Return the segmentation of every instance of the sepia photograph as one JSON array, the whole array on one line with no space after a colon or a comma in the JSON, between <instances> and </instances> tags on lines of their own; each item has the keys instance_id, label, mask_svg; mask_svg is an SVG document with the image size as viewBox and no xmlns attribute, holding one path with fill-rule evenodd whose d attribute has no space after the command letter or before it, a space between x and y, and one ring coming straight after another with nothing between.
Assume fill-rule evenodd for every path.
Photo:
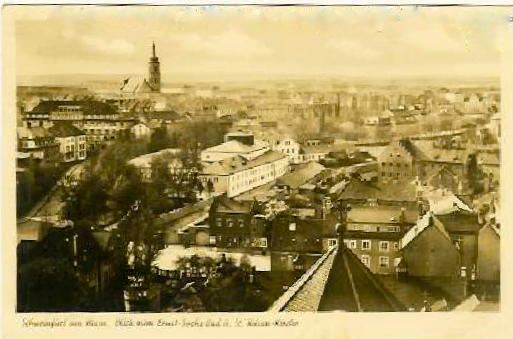
<instances>
[{"instance_id":1,"label":"sepia photograph","mask_svg":"<svg viewBox=\"0 0 513 339\"><path fill-rule=\"evenodd\" d=\"M121 6L25 6L12 22L13 83L4 83L14 94L15 106L2 114L12 116L13 144L15 159L15 229L13 293L15 314L60 313L248 313L277 314L291 312L501 312L501 213L504 209L501 188L501 145L505 131L501 128L512 93L504 89L504 54L513 17L513 8L495 6L221 6Z\"/></svg>"}]
</instances>

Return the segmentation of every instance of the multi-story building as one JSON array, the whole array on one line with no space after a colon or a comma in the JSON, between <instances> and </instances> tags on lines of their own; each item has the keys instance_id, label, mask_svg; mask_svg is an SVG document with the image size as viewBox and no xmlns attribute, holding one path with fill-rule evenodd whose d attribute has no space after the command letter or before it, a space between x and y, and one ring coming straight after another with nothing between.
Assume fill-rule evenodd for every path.
<instances>
[{"instance_id":1,"label":"multi-story building","mask_svg":"<svg viewBox=\"0 0 513 339\"><path fill-rule=\"evenodd\" d=\"M99 101L89 100L66 100L62 101L56 100L41 101L32 111L26 112L22 119L26 127L43 127L48 128L52 126L57 122L66 121L83 130L86 134L88 144L91 149L104 142L116 139L120 131L130 128L136 120L134 118L124 117L110 105Z\"/></svg>"},{"instance_id":2,"label":"multi-story building","mask_svg":"<svg viewBox=\"0 0 513 339\"><path fill-rule=\"evenodd\" d=\"M254 201L237 202L223 195L215 198L211 206L209 215L210 235L210 244L217 247L234 249L242 251L259 251L266 250L268 246L268 240L266 230L266 220L255 214Z\"/></svg>"},{"instance_id":3,"label":"multi-story building","mask_svg":"<svg viewBox=\"0 0 513 339\"><path fill-rule=\"evenodd\" d=\"M432 175L437 174L444 168L449 170L462 180L466 177L467 165L471 152L465 149L449 149L437 147L430 141L412 141L409 139L401 139L403 140L393 142L385 149L381 153L378 158L379 178L379 183L393 182L402 179L412 179L417 178L422 182L426 182Z\"/></svg>"},{"instance_id":4,"label":"multi-story building","mask_svg":"<svg viewBox=\"0 0 513 339\"><path fill-rule=\"evenodd\" d=\"M399 246L399 242L403 235L416 223L418 216L418 210L414 209L396 206L359 206L351 209L348 213L346 222L347 224L347 229L344 235L344 242L374 274L389 274L394 273L401 257Z\"/></svg>"},{"instance_id":5,"label":"multi-story building","mask_svg":"<svg viewBox=\"0 0 513 339\"><path fill-rule=\"evenodd\" d=\"M57 158L59 154L59 143L54 136L51 135L47 130L42 127L29 128L25 127L17 127L18 147L18 151L26 153L30 155L30 157L37 159L44 159Z\"/></svg>"},{"instance_id":6,"label":"multi-story building","mask_svg":"<svg viewBox=\"0 0 513 339\"><path fill-rule=\"evenodd\" d=\"M216 193L226 193L229 198L236 196L259 186L266 184L273 181L287 173L289 169L289 161L287 157L281 153L273 151L268 151L250 160L242 156L236 156L208 164L204 166L200 174L200 178L207 186L211 186ZM229 141L233 143L239 141Z\"/></svg>"},{"instance_id":7,"label":"multi-story building","mask_svg":"<svg viewBox=\"0 0 513 339\"><path fill-rule=\"evenodd\" d=\"M57 122L48 130L51 135L53 135L60 145L59 152L60 150L62 161L67 162L83 160L87 158L87 142L85 132L76 127L71 122Z\"/></svg>"}]
</instances>

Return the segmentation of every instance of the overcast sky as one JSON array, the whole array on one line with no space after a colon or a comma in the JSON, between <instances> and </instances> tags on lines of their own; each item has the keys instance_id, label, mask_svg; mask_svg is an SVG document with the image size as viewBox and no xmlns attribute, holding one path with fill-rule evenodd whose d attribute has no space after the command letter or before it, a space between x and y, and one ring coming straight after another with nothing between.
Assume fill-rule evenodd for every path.
<instances>
[{"instance_id":1,"label":"overcast sky","mask_svg":"<svg viewBox=\"0 0 513 339\"><path fill-rule=\"evenodd\" d=\"M432 7L428 8L400 7L220 7L55 7L51 9L36 8L29 16L27 12L16 26L17 75L94 73L95 74L145 74L153 40L156 44L163 74L223 74L227 76L262 75L287 76L336 75L359 76L432 76L441 75L498 76L501 65L501 52L505 42L505 29L510 23L510 13L498 7Z\"/></svg>"}]
</instances>

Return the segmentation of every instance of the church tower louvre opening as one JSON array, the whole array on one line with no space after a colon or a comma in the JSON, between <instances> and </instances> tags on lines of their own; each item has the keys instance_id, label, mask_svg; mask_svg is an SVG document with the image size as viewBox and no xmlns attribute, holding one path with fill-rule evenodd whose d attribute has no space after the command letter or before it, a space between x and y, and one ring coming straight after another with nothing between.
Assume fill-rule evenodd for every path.
<instances>
[{"instance_id":1,"label":"church tower louvre opening","mask_svg":"<svg viewBox=\"0 0 513 339\"><path fill-rule=\"evenodd\" d=\"M160 92L161 90L161 84L160 63L158 58L156 55L156 49L155 44L153 41L152 48L152 55L149 62L149 72L148 81L150 86L152 90L152 92Z\"/></svg>"}]
</instances>

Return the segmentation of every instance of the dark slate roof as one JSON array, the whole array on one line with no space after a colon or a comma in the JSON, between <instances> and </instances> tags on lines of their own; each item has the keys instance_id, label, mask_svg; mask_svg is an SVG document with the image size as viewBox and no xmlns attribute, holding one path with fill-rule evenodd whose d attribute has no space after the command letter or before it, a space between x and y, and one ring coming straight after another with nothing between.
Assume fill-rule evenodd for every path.
<instances>
[{"instance_id":1,"label":"dark slate roof","mask_svg":"<svg viewBox=\"0 0 513 339\"><path fill-rule=\"evenodd\" d=\"M371 272L358 258L355 254L345 247L335 247L326 253L292 286L269 308L269 312L307 312L322 311L377 312L406 311L405 307L393 296Z\"/></svg>"},{"instance_id":2,"label":"dark slate roof","mask_svg":"<svg viewBox=\"0 0 513 339\"><path fill-rule=\"evenodd\" d=\"M57 122L53 126L49 128L49 133L55 137L65 137L76 136L85 135L85 132L76 127L71 123L67 122Z\"/></svg>"},{"instance_id":3,"label":"dark slate roof","mask_svg":"<svg viewBox=\"0 0 513 339\"><path fill-rule=\"evenodd\" d=\"M48 113L57 110L61 106L79 106L83 109L85 114L113 114L117 113L115 109L111 106L103 102L90 100L49 100L47 101L41 101L37 106L33 108L32 113Z\"/></svg>"}]
</instances>

